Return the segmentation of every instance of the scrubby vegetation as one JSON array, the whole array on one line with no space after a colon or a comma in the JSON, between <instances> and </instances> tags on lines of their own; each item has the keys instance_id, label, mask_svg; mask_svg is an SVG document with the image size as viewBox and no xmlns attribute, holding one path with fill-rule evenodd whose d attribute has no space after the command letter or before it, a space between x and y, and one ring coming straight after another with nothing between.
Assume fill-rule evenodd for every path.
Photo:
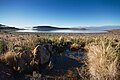
<instances>
[{"instance_id":1,"label":"scrubby vegetation","mask_svg":"<svg viewBox=\"0 0 120 80\"><path fill-rule=\"evenodd\" d=\"M120 76L120 37L119 35L111 34L66 34L61 34L41 33L1 33L0 36L0 67L4 67L4 65L5 67L13 71L2 70L2 72L0 72L0 75L1 79L6 80L4 79L5 77L9 80L10 79L11 80L16 79L16 78L21 80L25 79L25 80L29 79L34 80L44 79L61 80L68 80L66 79L75 80L119 80ZM29 69L30 65L28 66L27 67L28 72L21 72L22 69L26 69L25 68L27 64L20 66L20 63L17 63L15 60L16 55L21 52L21 53L28 54L32 54L32 52L37 44L46 44L44 43L48 43L52 45L52 54L54 62L56 65L58 60L55 58L58 58L59 60L58 56L60 56L60 60L63 58L61 57L68 57L68 58L64 60L68 60L67 64L65 65L59 66L60 64L57 66L60 67L60 71L59 69L54 69L44 74L41 74L33 70L31 73L29 73L29 70L32 70L31 68ZM32 55L25 55L25 57L19 57L22 62L23 60L23 64L27 57L27 59L31 60ZM78 66L74 66L72 62L73 60L78 61ZM67 69L64 70L65 66L67 66ZM17 77L13 77L13 75L17 75ZM7 67L12 66L12 69ZM5 76L10 76L10 78L9 78ZM67 59L69 58L70 60ZM19 68L22 67L24 68ZM23 77L18 77L21 76Z\"/></svg>"}]
</instances>

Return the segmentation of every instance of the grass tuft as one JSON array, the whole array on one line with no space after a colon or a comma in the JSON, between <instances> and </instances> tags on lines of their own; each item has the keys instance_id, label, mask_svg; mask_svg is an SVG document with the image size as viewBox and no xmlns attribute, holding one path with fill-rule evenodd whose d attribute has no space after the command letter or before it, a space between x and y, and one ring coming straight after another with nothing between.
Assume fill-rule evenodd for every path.
<instances>
[{"instance_id":1,"label":"grass tuft","mask_svg":"<svg viewBox=\"0 0 120 80\"><path fill-rule=\"evenodd\" d=\"M117 67L119 58L119 56L114 56L119 53L114 52L117 50L111 46L111 42L109 42L106 44L105 42L101 41L99 43L95 44L90 44L88 47L88 53L86 54L87 56L87 60L88 64L87 65L89 69L89 72L91 76L90 77L91 80L118 80L119 76L118 73L119 75L119 71Z\"/></svg>"}]
</instances>

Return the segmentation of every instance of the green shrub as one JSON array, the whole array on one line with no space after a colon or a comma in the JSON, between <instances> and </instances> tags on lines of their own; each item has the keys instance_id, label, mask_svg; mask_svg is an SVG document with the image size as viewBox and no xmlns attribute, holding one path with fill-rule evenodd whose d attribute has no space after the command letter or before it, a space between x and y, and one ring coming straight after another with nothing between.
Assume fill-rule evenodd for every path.
<instances>
[{"instance_id":1,"label":"green shrub","mask_svg":"<svg viewBox=\"0 0 120 80\"><path fill-rule=\"evenodd\" d=\"M0 40L0 53L5 53L7 50L7 46L4 40Z\"/></svg>"}]
</instances>

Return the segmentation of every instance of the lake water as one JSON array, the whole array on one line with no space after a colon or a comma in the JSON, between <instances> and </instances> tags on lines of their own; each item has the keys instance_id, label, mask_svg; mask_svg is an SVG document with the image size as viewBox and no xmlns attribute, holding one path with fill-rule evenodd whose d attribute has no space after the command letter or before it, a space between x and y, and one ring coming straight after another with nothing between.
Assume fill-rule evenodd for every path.
<instances>
[{"instance_id":1,"label":"lake water","mask_svg":"<svg viewBox=\"0 0 120 80\"><path fill-rule=\"evenodd\" d=\"M116 29L120 29L120 26L116 26L114 27L86 27L87 30L46 30L44 31L40 30L42 31L38 30L34 30L31 28L25 29L27 30L19 30L15 32L31 32L44 33L97 33L108 32L106 30Z\"/></svg>"}]
</instances>

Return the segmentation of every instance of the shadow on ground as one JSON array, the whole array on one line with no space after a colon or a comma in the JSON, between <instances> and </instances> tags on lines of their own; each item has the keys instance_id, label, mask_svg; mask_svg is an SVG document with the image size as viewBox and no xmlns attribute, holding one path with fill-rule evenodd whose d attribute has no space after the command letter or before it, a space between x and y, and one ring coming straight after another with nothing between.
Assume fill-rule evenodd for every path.
<instances>
[{"instance_id":1,"label":"shadow on ground","mask_svg":"<svg viewBox=\"0 0 120 80\"><path fill-rule=\"evenodd\" d=\"M81 62L75 59L70 58L69 56L61 55L57 55L53 56L53 58L54 68L45 75L56 76L63 76L68 70L78 67L79 67L83 64Z\"/></svg>"},{"instance_id":2,"label":"shadow on ground","mask_svg":"<svg viewBox=\"0 0 120 80\"><path fill-rule=\"evenodd\" d=\"M45 76L44 77L49 76L53 77L56 76L64 76L65 73L69 70L73 69L77 67L79 67L83 64L81 62L75 59L70 58L69 56L61 55L55 55L53 56L53 60L54 68L43 75ZM7 66L1 63L0 64L0 80L17 80L15 79L20 80L30 80L31 77L32 79L32 75L26 74L14 74L16 73ZM30 76L27 76L28 75Z\"/></svg>"}]
</instances>

